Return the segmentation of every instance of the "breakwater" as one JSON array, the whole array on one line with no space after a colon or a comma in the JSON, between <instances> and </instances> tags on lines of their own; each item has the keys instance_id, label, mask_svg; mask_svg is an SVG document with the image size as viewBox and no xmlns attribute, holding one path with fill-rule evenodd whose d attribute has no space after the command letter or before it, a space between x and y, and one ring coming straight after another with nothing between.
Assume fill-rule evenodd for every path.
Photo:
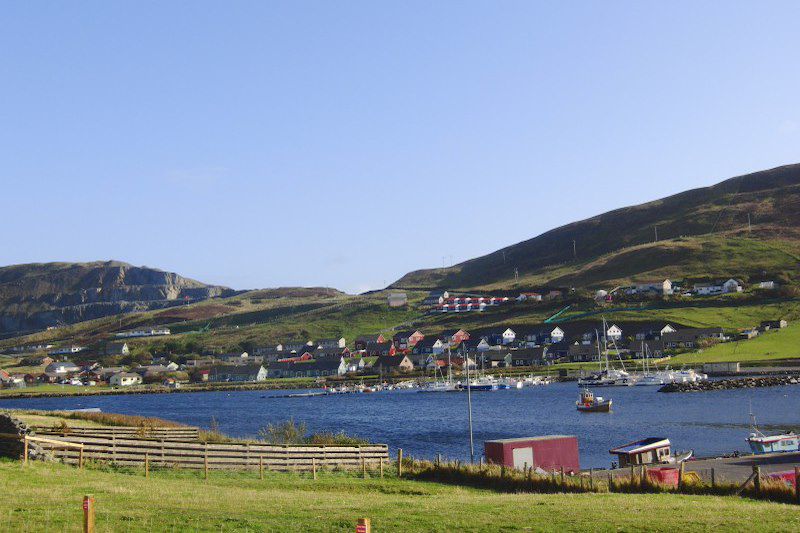
<instances>
[{"instance_id":1,"label":"breakwater","mask_svg":"<svg viewBox=\"0 0 800 533\"><path fill-rule=\"evenodd\" d=\"M660 388L658 392L697 392L751 388L770 387L776 386L791 385L800 383L800 376L796 375L788 375L786 376L754 377L750 377L712 381L705 381L690 383L670 383Z\"/></svg>"}]
</instances>

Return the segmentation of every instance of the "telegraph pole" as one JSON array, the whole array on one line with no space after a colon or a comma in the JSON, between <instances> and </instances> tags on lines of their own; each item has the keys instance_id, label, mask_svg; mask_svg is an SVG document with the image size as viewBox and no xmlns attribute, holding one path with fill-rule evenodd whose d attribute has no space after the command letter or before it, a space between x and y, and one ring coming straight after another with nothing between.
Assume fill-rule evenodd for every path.
<instances>
[{"instance_id":1,"label":"telegraph pole","mask_svg":"<svg viewBox=\"0 0 800 533\"><path fill-rule=\"evenodd\" d=\"M577 240L573 239L573 258L576 259L577 257L576 245L576 241Z\"/></svg>"}]
</instances>

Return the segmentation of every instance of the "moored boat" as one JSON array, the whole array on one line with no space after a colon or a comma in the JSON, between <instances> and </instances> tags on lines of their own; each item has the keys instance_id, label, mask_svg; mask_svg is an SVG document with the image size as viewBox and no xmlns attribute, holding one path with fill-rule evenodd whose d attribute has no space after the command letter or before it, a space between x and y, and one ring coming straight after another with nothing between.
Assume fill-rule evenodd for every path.
<instances>
[{"instance_id":1,"label":"moored boat","mask_svg":"<svg viewBox=\"0 0 800 533\"><path fill-rule=\"evenodd\" d=\"M800 451L800 436L791 431L786 433L774 435L766 435L757 428L755 417L751 411L750 415L751 421L751 432L749 436L746 440L751 450L754 454L758 454L796 452Z\"/></svg>"},{"instance_id":2,"label":"moored boat","mask_svg":"<svg viewBox=\"0 0 800 533\"><path fill-rule=\"evenodd\" d=\"M576 407L578 411L587 412L609 412L612 405L612 399L605 399L599 396L595 397L593 393L588 389L584 389L576 403Z\"/></svg>"}]
</instances>

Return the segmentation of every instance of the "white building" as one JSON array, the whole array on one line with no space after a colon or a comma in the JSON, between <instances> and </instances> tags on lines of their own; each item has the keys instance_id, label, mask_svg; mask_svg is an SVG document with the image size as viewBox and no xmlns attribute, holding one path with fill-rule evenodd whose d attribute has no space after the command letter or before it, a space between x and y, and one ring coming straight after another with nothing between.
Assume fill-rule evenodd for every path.
<instances>
[{"instance_id":1,"label":"white building","mask_svg":"<svg viewBox=\"0 0 800 533\"><path fill-rule=\"evenodd\" d=\"M139 374L126 372L120 372L115 374L110 378L109 383L112 386L130 386L137 385L142 383L142 378Z\"/></svg>"},{"instance_id":2,"label":"white building","mask_svg":"<svg viewBox=\"0 0 800 533\"><path fill-rule=\"evenodd\" d=\"M562 329L557 326L550 332L550 338L552 343L558 343L564 340L565 333Z\"/></svg>"},{"instance_id":3,"label":"white building","mask_svg":"<svg viewBox=\"0 0 800 533\"><path fill-rule=\"evenodd\" d=\"M509 344L514 342L516 338L516 334L512 329L508 328L502 334L502 341L503 345Z\"/></svg>"}]
</instances>

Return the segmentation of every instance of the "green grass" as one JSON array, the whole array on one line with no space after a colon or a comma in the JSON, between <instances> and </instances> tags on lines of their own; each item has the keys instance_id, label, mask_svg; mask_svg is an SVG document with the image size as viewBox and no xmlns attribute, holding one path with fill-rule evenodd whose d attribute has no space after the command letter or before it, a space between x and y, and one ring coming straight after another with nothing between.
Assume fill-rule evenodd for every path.
<instances>
[{"instance_id":1,"label":"green grass","mask_svg":"<svg viewBox=\"0 0 800 533\"><path fill-rule=\"evenodd\" d=\"M208 482L197 472L155 470L147 480L140 470L88 469L82 472L64 465L35 463L23 468L18 462L0 461L0 520L8 531L80 531L82 516L81 502L84 494L94 495L98 531L353 531L358 517L370 517L374 531L671 531L752 531L755 524L759 531L797 531L800 527L800 507L729 497L656 494L503 494L483 490L416 481L372 478L365 480L343 474L323 472L315 482L307 475L268 473L262 482L255 473L212 473Z\"/></svg>"},{"instance_id":2,"label":"green grass","mask_svg":"<svg viewBox=\"0 0 800 533\"><path fill-rule=\"evenodd\" d=\"M760 363L771 361L800 358L800 324L790 324L787 328L765 332L753 339L719 344L700 352L681 354L671 359L670 364L687 364L707 362L727 362Z\"/></svg>"}]
</instances>

